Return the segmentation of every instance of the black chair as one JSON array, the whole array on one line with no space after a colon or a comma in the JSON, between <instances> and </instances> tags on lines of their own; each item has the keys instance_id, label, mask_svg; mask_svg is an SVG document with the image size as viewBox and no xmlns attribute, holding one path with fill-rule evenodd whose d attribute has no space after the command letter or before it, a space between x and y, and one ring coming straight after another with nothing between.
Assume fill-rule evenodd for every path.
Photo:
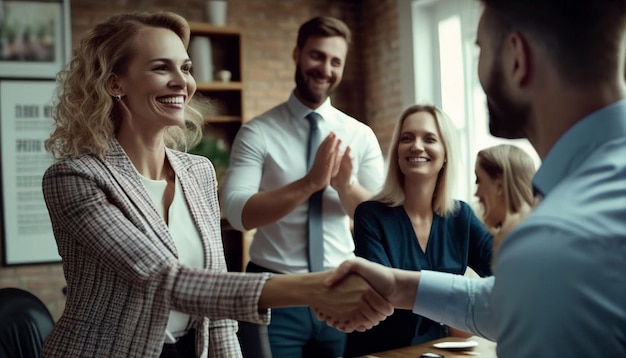
<instances>
[{"instance_id":1,"label":"black chair","mask_svg":"<svg viewBox=\"0 0 626 358\"><path fill-rule=\"evenodd\" d=\"M267 325L259 325L243 321L239 321L239 328L237 333L244 358L272 358L271 348L269 343L268 330Z\"/></svg>"},{"instance_id":2,"label":"black chair","mask_svg":"<svg viewBox=\"0 0 626 358\"><path fill-rule=\"evenodd\" d=\"M33 358L40 357L43 343L45 339L51 331L54 325L54 321L52 316L47 308L37 297L30 293L21 289L15 288L0 288L0 357L23 358Z\"/></svg>"}]
</instances>

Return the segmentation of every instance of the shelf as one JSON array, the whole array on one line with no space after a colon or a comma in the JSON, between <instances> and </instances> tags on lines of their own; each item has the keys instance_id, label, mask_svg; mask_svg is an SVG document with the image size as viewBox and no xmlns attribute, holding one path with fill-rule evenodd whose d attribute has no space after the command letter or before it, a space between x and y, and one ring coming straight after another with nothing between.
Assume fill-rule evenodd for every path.
<instances>
[{"instance_id":1,"label":"shelf","mask_svg":"<svg viewBox=\"0 0 626 358\"><path fill-rule=\"evenodd\" d=\"M243 55L244 43L242 30L226 26L216 26L206 23L189 21L191 41L194 37L206 37L210 46L209 56L211 63L209 70L215 72L223 70L231 71L230 82L213 81L209 82L196 82L197 88L196 94L208 100L211 108L207 108L203 114L205 120L204 135L205 143L222 142L228 151L244 119L244 97L245 87ZM249 242L251 238L234 229L223 217L221 223L223 244L229 271L243 271L247 262ZM219 185L225 169L220 156L199 145L197 154L204 155L212 159L214 163ZM196 56L194 67L203 65L207 59L201 56ZM205 76L204 79L215 78Z\"/></svg>"},{"instance_id":2,"label":"shelf","mask_svg":"<svg viewBox=\"0 0 626 358\"><path fill-rule=\"evenodd\" d=\"M197 83L197 91L233 91L242 90L243 85L240 81L234 82L219 82L216 81L212 82L201 82Z\"/></svg>"},{"instance_id":3,"label":"shelf","mask_svg":"<svg viewBox=\"0 0 626 358\"><path fill-rule=\"evenodd\" d=\"M188 24L192 35L228 35L238 36L241 34L241 30L235 28L224 26L217 26L206 23L201 22L189 21Z\"/></svg>"},{"instance_id":4,"label":"shelf","mask_svg":"<svg viewBox=\"0 0 626 358\"><path fill-rule=\"evenodd\" d=\"M231 74L231 80L227 82L218 81L204 82L197 82L197 93L202 96L212 101L213 113L204 113L207 123L242 123L245 117L243 100L244 94L244 87L242 54L243 50L242 33L240 29L229 27L215 26L207 23L197 22L190 22L191 37L208 37L211 48L210 55L213 71L228 70Z\"/></svg>"}]
</instances>

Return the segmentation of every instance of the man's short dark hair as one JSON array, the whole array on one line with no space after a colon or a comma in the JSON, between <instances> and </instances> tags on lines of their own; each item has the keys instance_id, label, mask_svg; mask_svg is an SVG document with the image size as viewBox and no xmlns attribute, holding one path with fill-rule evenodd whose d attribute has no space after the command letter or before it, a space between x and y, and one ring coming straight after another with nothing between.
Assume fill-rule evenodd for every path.
<instances>
[{"instance_id":1,"label":"man's short dark hair","mask_svg":"<svg viewBox=\"0 0 626 358\"><path fill-rule=\"evenodd\" d=\"M480 0L489 16L487 22L489 31L501 42L510 32L518 32L537 43L541 44L560 70L563 79L573 84L583 84L598 81L611 80L616 75L615 70L619 68L619 58L615 56L624 46L623 30L626 24L626 0L595 0L591 1L563 0Z\"/></svg>"},{"instance_id":2,"label":"man's short dark hair","mask_svg":"<svg viewBox=\"0 0 626 358\"><path fill-rule=\"evenodd\" d=\"M328 37L339 36L344 38L349 45L351 41L351 32L347 25L342 21L336 18L327 16L318 16L309 20L300 26L297 39L297 47L302 48L310 36L311 37Z\"/></svg>"}]
</instances>

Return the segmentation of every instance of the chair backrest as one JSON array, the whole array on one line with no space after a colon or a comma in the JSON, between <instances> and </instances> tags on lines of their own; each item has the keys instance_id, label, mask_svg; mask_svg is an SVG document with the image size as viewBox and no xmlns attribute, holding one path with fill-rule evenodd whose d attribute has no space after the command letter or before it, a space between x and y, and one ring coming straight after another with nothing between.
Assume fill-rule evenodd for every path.
<instances>
[{"instance_id":1,"label":"chair backrest","mask_svg":"<svg viewBox=\"0 0 626 358\"><path fill-rule=\"evenodd\" d=\"M23 358L40 357L43 342L51 331L54 325L54 320L46 306L34 295L24 290L16 288L0 288L0 357Z\"/></svg>"}]
</instances>

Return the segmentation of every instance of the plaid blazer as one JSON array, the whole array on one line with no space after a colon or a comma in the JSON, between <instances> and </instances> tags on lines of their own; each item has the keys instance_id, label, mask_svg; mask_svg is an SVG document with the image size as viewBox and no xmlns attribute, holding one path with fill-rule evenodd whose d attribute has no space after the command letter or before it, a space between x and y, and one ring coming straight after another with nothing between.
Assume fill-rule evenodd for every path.
<instances>
[{"instance_id":1,"label":"plaid blazer","mask_svg":"<svg viewBox=\"0 0 626 358\"><path fill-rule=\"evenodd\" d=\"M103 158L89 155L76 159L64 159L52 165L43 177L43 190L67 283L67 300L65 310L44 344L42 357L159 357L162 348L170 309L192 314L197 332L197 351L199 357L240 357L241 353L236 335L237 323L233 319L268 324L269 311L259 313L257 305L264 282L269 278L268 274L227 273L221 235L216 176L213 167L207 158L166 149L166 155L179 181L192 218L201 237L204 249L205 269L193 269L178 264L176 249L165 222L158 213L132 164L116 140L111 141L112 150Z\"/></svg>"}]
</instances>

